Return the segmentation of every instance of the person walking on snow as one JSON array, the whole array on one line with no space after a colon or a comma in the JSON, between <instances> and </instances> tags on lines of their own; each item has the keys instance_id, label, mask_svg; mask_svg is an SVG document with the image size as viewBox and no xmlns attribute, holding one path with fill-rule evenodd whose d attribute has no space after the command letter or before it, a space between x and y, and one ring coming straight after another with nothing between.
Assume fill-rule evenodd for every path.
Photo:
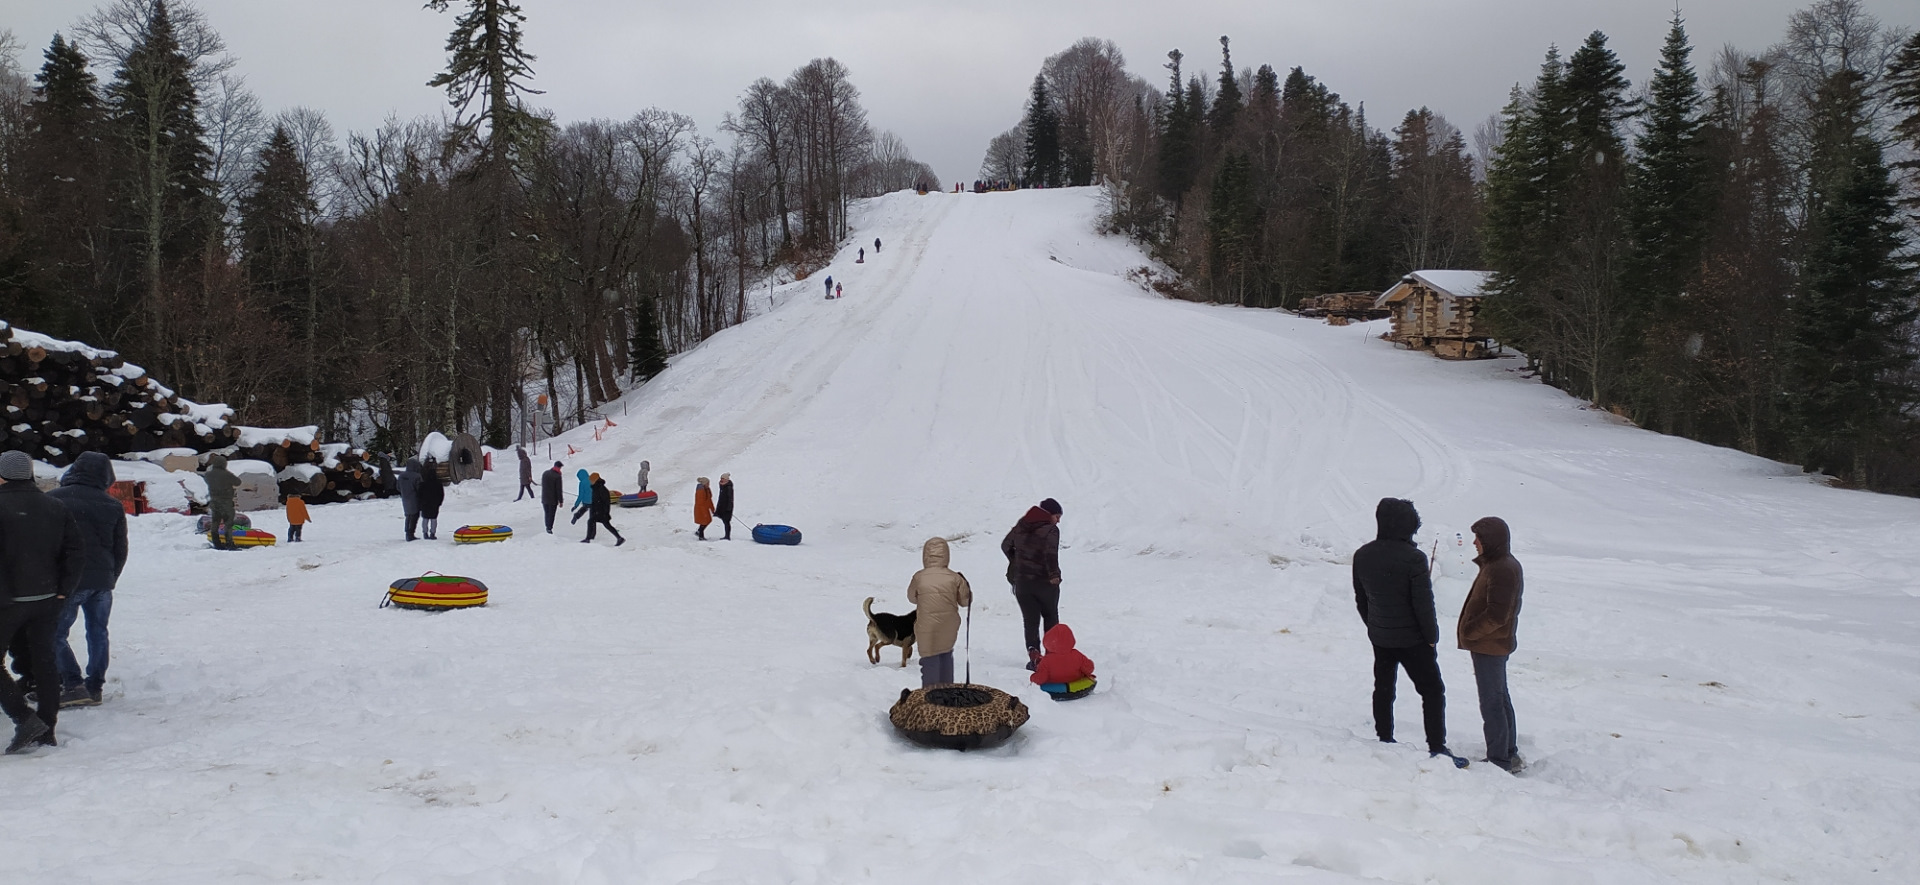
<instances>
[{"instance_id":1,"label":"person walking on snow","mask_svg":"<svg viewBox=\"0 0 1920 885\"><path fill-rule=\"evenodd\" d=\"M843 297L843 286L837 283L834 288L834 297L836 300Z\"/></svg>"},{"instance_id":2,"label":"person walking on snow","mask_svg":"<svg viewBox=\"0 0 1920 885\"><path fill-rule=\"evenodd\" d=\"M409 458L405 463L396 483L401 497L405 522L405 539L410 542L416 540L416 531L419 518L419 496L422 468L418 458Z\"/></svg>"},{"instance_id":3,"label":"person walking on snow","mask_svg":"<svg viewBox=\"0 0 1920 885\"><path fill-rule=\"evenodd\" d=\"M1437 660L1437 620L1427 557L1411 539L1420 527L1420 517L1411 501L1384 497L1376 506L1377 538L1359 548L1352 558L1352 573L1356 604L1374 651L1373 710L1377 736L1381 742L1394 743L1394 703L1399 669L1405 669L1421 698L1425 733L1430 755L1456 758L1447 747L1444 686Z\"/></svg>"},{"instance_id":4,"label":"person walking on snow","mask_svg":"<svg viewBox=\"0 0 1920 885\"><path fill-rule=\"evenodd\" d=\"M865 251L864 247L859 249L858 256L856 263L864 263Z\"/></svg>"},{"instance_id":5,"label":"person walking on snow","mask_svg":"<svg viewBox=\"0 0 1920 885\"><path fill-rule=\"evenodd\" d=\"M576 477L578 481L576 498L573 507L571 523L576 525L579 518L590 510L592 495L591 481L589 472L583 468L576 471Z\"/></svg>"},{"instance_id":6,"label":"person walking on snow","mask_svg":"<svg viewBox=\"0 0 1920 885\"><path fill-rule=\"evenodd\" d=\"M961 623L960 608L970 607L972 599L970 586L964 575L949 568L950 550L946 539L935 537L924 542L922 554L923 568L912 576L906 594L908 602L918 606L913 629L919 647L923 687L954 683L953 653Z\"/></svg>"},{"instance_id":7,"label":"person walking on snow","mask_svg":"<svg viewBox=\"0 0 1920 885\"><path fill-rule=\"evenodd\" d=\"M874 244L874 250L877 256L881 251L882 242L880 238L876 237Z\"/></svg>"},{"instance_id":8,"label":"person walking on snow","mask_svg":"<svg viewBox=\"0 0 1920 885\"><path fill-rule=\"evenodd\" d=\"M562 469L562 462L556 460L550 469L542 473L541 480L542 485L541 500L545 518L546 532L551 535L557 510L564 500Z\"/></svg>"},{"instance_id":9,"label":"person walking on snow","mask_svg":"<svg viewBox=\"0 0 1920 885\"><path fill-rule=\"evenodd\" d=\"M650 461L643 460L640 465L637 478L638 486L638 492L643 493L648 490L650 467Z\"/></svg>"},{"instance_id":10,"label":"person walking on snow","mask_svg":"<svg viewBox=\"0 0 1920 885\"><path fill-rule=\"evenodd\" d=\"M515 500L516 503L524 497L530 498L535 496L533 488L533 470L530 457L523 445L517 445L516 449L519 465L519 478L520 488Z\"/></svg>"},{"instance_id":11,"label":"person walking on snow","mask_svg":"<svg viewBox=\"0 0 1920 885\"><path fill-rule=\"evenodd\" d=\"M19 649L16 638L25 638L26 661L35 690L37 711L28 709L21 688L11 676L0 670L0 706L16 726L5 752L12 755L36 745L54 745L61 692L54 637L65 602L80 584L86 569L85 541L77 520L65 506L40 491L33 481L33 462L27 454L17 450L0 453L0 648Z\"/></svg>"},{"instance_id":12,"label":"person walking on snow","mask_svg":"<svg viewBox=\"0 0 1920 885\"><path fill-rule=\"evenodd\" d=\"M81 454L63 476L59 487L46 495L62 504L75 520L83 540L84 562L77 587L67 597L54 630L54 652L60 679L60 703L62 707L100 705L109 658L108 624L114 587L126 564L129 552L127 514L121 502L107 493L115 478L111 460L103 453L89 452ZM84 612L88 659L84 674L67 638L72 627Z\"/></svg>"},{"instance_id":13,"label":"person walking on snow","mask_svg":"<svg viewBox=\"0 0 1920 885\"><path fill-rule=\"evenodd\" d=\"M723 473L718 482L719 491L717 501L714 507L714 515L723 522L725 533L722 539L730 541L731 527L731 522L734 512L734 487L729 473Z\"/></svg>"},{"instance_id":14,"label":"person walking on snow","mask_svg":"<svg viewBox=\"0 0 1920 885\"><path fill-rule=\"evenodd\" d=\"M616 539L616 547L624 545L624 538L610 522L611 506L611 493L599 473L590 474L590 517L586 536L581 543L590 543L594 540L596 526L604 526Z\"/></svg>"},{"instance_id":15,"label":"person walking on snow","mask_svg":"<svg viewBox=\"0 0 1920 885\"><path fill-rule=\"evenodd\" d=\"M1025 642L1029 658L1025 669L1033 670L1041 656L1041 626L1050 631L1059 622L1058 607L1061 577L1058 561L1059 532L1057 526L1062 516L1062 506L1054 499L1048 498L1028 510L1004 538L1000 548L1009 561L1007 576L1022 612Z\"/></svg>"},{"instance_id":16,"label":"person walking on snow","mask_svg":"<svg viewBox=\"0 0 1920 885\"><path fill-rule=\"evenodd\" d=\"M429 455L424 462L418 488L419 513L422 521L423 537L429 540L437 540L437 523L440 509L445 499L445 487L440 478L437 459Z\"/></svg>"},{"instance_id":17,"label":"person walking on snow","mask_svg":"<svg viewBox=\"0 0 1920 885\"><path fill-rule=\"evenodd\" d=\"M834 289L834 281L829 274L824 280L826 299L833 299Z\"/></svg>"},{"instance_id":18,"label":"person walking on snow","mask_svg":"<svg viewBox=\"0 0 1920 885\"><path fill-rule=\"evenodd\" d=\"M697 482L694 507L694 520L697 526L696 537L700 540L705 540L704 532L713 519L714 503L712 493L709 487L709 480L705 477L698 477Z\"/></svg>"},{"instance_id":19,"label":"person walking on snow","mask_svg":"<svg viewBox=\"0 0 1920 885\"><path fill-rule=\"evenodd\" d=\"M208 508L213 546L217 549L238 550L231 537L235 518L235 492L239 484L237 476L227 469L227 459L222 455L213 455L209 460L209 465L203 476L208 492Z\"/></svg>"},{"instance_id":20,"label":"person walking on snow","mask_svg":"<svg viewBox=\"0 0 1920 885\"><path fill-rule=\"evenodd\" d=\"M304 525L311 520L306 503L302 497L296 494L289 494L285 504L285 513L288 524L288 543L301 542Z\"/></svg>"},{"instance_id":21,"label":"person walking on snow","mask_svg":"<svg viewBox=\"0 0 1920 885\"><path fill-rule=\"evenodd\" d=\"M1485 517L1472 524L1479 570L1462 607L1457 628L1458 647L1471 653L1487 749L1487 761L1509 772L1517 772L1525 765L1517 751L1517 729L1507 681L1507 663L1516 646L1517 619L1521 608L1524 579L1520 563L1511 554L1510 527L1499 517Z\"/></svg>"}]
</instances>

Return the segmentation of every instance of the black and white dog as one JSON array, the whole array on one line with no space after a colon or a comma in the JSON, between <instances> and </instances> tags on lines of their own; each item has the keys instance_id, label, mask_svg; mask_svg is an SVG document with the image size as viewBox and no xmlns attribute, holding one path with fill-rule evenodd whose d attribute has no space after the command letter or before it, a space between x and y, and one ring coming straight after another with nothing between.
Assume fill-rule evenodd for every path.
<instances>
[{"instance_id":1,"label":"black and white dog","mask_svg":"<svg viewBox=\"0 0 1920 885\"><path fill-rule=\"evenodd\" d=\"M899 646L902 651L901 667L905 668L912 654L915 641L915 623L917 611L902 615L886 613L874 613L872 609L873 597L868 597L863 605L868 621L867 630L869 638L868 656L871 663L877 664L880 660L880 649L885 646Z\"/></svg>"}]
</instances>

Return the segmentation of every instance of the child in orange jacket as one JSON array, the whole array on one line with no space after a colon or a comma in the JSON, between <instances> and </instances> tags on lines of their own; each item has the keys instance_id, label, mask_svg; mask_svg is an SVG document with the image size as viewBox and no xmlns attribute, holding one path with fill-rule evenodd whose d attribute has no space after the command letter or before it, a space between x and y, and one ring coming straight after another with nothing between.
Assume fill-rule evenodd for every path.
<instances>
[{"instance_id":1,"label":"child in orange jacket","mask_svg":"<svg viewBox=\"0 0 1920 885\"><path fill-rule=\"evenodd\" d=\"M694 508L694 517L697 527L696 537L701 540L705 540L704 533L707 526L712 522L714 514L714 501L707 477L698 477Z\"/></svg>"},{"instance_id":2,"label":"child in orange jacket","mask_svg":"<svg viewBox=\"0 0 1920 885\"><path fill-rule=\"evenodd\" d=\"M1043 639L1045 654L1037 663L1030 681L1040 686L1056 700L1069 700L1085 696L1095 686L1094 663L1075 648L1075 637L1068 626L1061 622L1048 630Z\"/></svg>"},{"instance_id":3,"label":"child in orange jacket","mask_svg":"<svg viewBox=\"0 0 1920 885\"><path fill-rule=\"evenodd\" d=\"M298 495L288 495L285 507L288 526L288 542L300 542L302 538L302 531L304 524L310 521L307 506L302 497Z\"/></svg>"}]
</instances>

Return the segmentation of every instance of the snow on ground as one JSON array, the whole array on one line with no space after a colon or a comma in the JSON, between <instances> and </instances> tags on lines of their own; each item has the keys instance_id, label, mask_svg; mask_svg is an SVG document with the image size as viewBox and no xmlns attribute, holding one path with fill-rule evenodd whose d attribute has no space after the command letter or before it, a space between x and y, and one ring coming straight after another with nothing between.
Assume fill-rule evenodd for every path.
<instances>
[{"instance_id":1,"label":"snow on ground","mask_svg":"<svg viewBox=\"0 0 1920 885\"><path fill-rule=\"evenodd\" d=\"M575 430L555 442L568 467L602 471L622 491L646 458L661 506L614 514L629 544L582 546L578 525L547 537L506 470L451 490L443 525L511 523L514 540L469 548L402 541L397 501L316 507L306 543L230 554L208 550L179 515L142 516L116 606L108 704L62 715L60 750L0 760L0 789L19 816L6 864L21 879L163 882L1253 882L1560 883L1920 881L1912 823L1920 817L1920 501L1831 489L1771 462L1637 430L1516 374L1516 360L1445 363L1377 341L1378 325L1338 328L1272 313L1161 301L1119 278L1144 258L1092 229L1098 195L1082 191L892 197L869 202L833 274L847 297L825 302L817 277L776 289L768 314L717 336L608 413L618 427ZM1369 649L1353 608L1347 557L1371 535L1374 501L1410 496L1425 516L1422 544L1442 544L1441 619L1449 631L1471 573L1455 539L1479 515L1505 516L1530 579L1512 676L1526 775L1434 764L1418 748L1418 701L1403 680L1397 747L1371 740ZM866 662L861 599L898 613L923 539L946 535L977 593L973 678L1021 694L1035 717L1006 747L965 755L911 747L891 733L885 710L918 673ZM1092 698L1056 706L1026 683L1018 624L996 542L1024 508L1047 495L1063 501L1063 611L1103 678ZM487 609L432 615L377 608L387 583L430 570L475 576L493 588ZM693 478L733 473L742 521L732 543L692 540ZM1454 749L1483 752L1468 656L1442 644ZM744 541L754 521L793 523L807 534L797 549ZM878 235L886 249L855 265L851 252Z\"/></svg>"}]
</instances>

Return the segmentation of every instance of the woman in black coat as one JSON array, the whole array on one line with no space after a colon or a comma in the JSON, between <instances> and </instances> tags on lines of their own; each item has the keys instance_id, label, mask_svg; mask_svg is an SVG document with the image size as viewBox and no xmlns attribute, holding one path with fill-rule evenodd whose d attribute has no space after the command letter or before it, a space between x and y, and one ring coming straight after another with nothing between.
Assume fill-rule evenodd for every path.
<instances>
[{"instance_id":1,"label":"woman in black coat","mask_svg":"<svg viewBox=\"0 0 1920 885\"><path fill-rule=\"evenodd\" d=\"M719 488L718 497L713 514L723 522L724 530L723 539L730 540L731 528L731 519L734 513L734 486L730 479L730 474L722 473L719 479Z\"/></svg>"},{"instance_id":2,"label":"woman in black coat","mask_svg":"<svg viewBox=\"0 0 1920 885\"><path fill-rule=\"evenodd\" d=\"M432 540L437 539L437 521L439 512L445 498L445 488L439 476L437 460L429 456L423 463L417 491L420 515L423 522L423 534L426 539Z\"/></svg>"}]
</instances>

